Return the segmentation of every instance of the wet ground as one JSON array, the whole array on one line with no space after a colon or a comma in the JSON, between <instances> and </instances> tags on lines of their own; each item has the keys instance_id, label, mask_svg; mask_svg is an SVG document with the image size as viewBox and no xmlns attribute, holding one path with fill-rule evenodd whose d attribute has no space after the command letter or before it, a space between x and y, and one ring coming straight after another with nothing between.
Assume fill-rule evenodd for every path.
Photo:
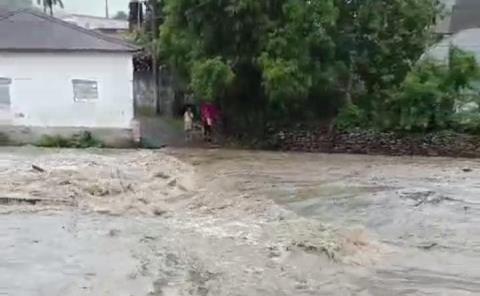
<instances>
[{"instance_id":1,"label":"wet ground","mask_svg":"<svg viewBox=\"0 0 480 296\"><path fill-rule=\"evenodd\" d=\"M475 160L437 158L405 158L204 150L106 151L41 150L32 148L0 149L0 295L303 295L480 295L480 163Z\"/></svg>"}]
</instances>

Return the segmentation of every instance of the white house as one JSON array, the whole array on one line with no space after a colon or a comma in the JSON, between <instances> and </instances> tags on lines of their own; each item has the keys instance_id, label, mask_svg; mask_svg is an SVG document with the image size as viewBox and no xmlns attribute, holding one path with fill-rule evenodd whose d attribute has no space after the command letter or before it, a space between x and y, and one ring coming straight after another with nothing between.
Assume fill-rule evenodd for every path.
<instances>
[{"instance_id":1,"label":"white house","mask_svg":"<svg viewBox=\"0 0 480 296\"><path fill-rule=\"evenodd\" d=\"M22 10L20 11L0 11L0 134L15 142L32 142L37 140L44 134L69 134L84 130L88 130L109 142L116 142L130 138L132 120L134 115L133 94L132 86L133 72L132 57L137 48L126 43L34 11Z\"/></svg>"}]
</instances>

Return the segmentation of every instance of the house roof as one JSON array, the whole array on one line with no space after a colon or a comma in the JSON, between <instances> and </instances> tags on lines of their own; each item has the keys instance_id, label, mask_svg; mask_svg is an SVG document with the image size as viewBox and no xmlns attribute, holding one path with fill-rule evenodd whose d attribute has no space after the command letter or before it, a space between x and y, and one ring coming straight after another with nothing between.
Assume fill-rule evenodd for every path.
<instances>
[{"instance_id":1,"label":"house roof","mask_svg":"<svg viewBox=\"0 0 480 296\"><path fill-rule=\"evenodd\" d=\"M457 0L453 8L450 27L450 33L456 33L462 30L480 27L480 1L476 0Z\"/></svg>"},{"instance_id":2,"label":"house roof","mask_svg":"<svg viewBox=\"0 0 480 296\"><path fill-rule=\"evenodd\" d=\"M36 11L28 10L7 11L0 9L0 51L78 51L101 52L129 52L138 51L137 47L127 42L101 34L91 30L86 29Z\"/></svg>"}]
</instances>

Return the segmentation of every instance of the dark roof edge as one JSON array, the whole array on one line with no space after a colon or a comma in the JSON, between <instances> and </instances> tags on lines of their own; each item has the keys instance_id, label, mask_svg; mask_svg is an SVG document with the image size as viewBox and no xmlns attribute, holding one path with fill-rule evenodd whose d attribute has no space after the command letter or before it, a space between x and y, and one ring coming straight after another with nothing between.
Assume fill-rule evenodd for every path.
<instances>
[{"instance_id":1,"label":"dark roof edge","mask_svg":"<svg viewBox=\"0 0 480 296\"><path fill-rule=\"evenodd\" d=\"M6 15L0 17L0 21L11 17L19 13L28 13L35 16L70 28L77 31L91 36L98 39L117 45L124 46L126 50L105 50L110 52L117 51L121 52L123 51L127 52L129 51L134 52L142 49L128 42L99 33L92 30L89 30L68 22L62 20L31 9L26 9L21 9L12 11ZM102 50L89 50L92 51L104 51Z\"/></svg>"}]
</instances>

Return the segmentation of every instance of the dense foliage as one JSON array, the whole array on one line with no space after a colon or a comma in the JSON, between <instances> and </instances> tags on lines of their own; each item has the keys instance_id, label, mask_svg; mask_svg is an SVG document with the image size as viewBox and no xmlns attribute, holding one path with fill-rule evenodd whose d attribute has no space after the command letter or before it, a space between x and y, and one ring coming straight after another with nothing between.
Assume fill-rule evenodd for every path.
<instances>
[{"instance_id":1,"label":"dense foliage","mask_svg":"<svg viewBox=\"0 0 480 296\"><path fill-rule=\"evenodd\" d=\"M418 131L423 132L438 129L459 129L463 131L475 131L480 120L478 109L479 104L478 87L475 82L479 79L479 68L473 55L452 47L449 52L448 60L444 62L437 61L427 58L417 63L398 87L385 94L384 110L377 115L379 121L377 127L407 131ZM356 127L366 122L365 111L354 105L345 106L337 119L340 128L347 128Z\"/></svg>"},{"instance_id":2,"label":"dense foliage","mask_svg":"<svg viewBox=\"0 0 480 296\"><path fill-rule=\"evenodd\" d=\"M113 19L120 20L128 20L128 14L123 11L118 11L113 17Z\"/></svg>"},{"instance_id":3,"label":"dense foliage","mask_svg":"<svg viewBox=\"0 0 480 296\"><path fill-rule=\"evenodd\" d=\"M393 122L393 126L405 130L415 130L422 131L443 128L458 128L471 130L470 120L478 117L478 88L474 85L479 78L479 68L473 55L464 52L456 48L451 48L447 65L433 61L422 61L407 77L397 93L393 96L393 100L389 103L393 111L392 118L396 118L398 122ZM480 122L476 119L476 123Z\"/></svg>"},{"instance_id":4,"label":"dense foliage","mask_svg":"<svg viewBox=\"0 0 480 296\"><path fill-rule=\"evenodd\" d=\"M356 125L373 125L391 129L422 130L451 126L456 102L469 87L471 79L477 71L474 59L459 51L452 51L448 68L429 61L418 62L424 52L434 41L432 29L442 10L439 0L184 0L162 0L162 23L157 48L161 59L190 84L190 89L198 100L214 100L221 106L227 120L227 126L258 131L269 122L277 123L332 118L340 108L339 121L343 126Z\"/></svg>"},{"instance_id":5,"label":"dense foliage","mask_svg":"<svg viewBox=\"0 0 480 296\"><path fill-rule=\"evenodd\" d=\"M165 7L165 21L160 31L161 52L168 62L191 83L192 89L200 100L218 100L228 118L235 118L235 124L246 126L257 124L274 110L278 114L300 112L308 98L313 97L317 85L327 85L333 82L325 75L333 65L329 60L334 54L334 42L327 31L333 30L338 12L333 0L319 1L256 1L250 0L229 1L167 0Z\"/></svg>"}]
</instances>

